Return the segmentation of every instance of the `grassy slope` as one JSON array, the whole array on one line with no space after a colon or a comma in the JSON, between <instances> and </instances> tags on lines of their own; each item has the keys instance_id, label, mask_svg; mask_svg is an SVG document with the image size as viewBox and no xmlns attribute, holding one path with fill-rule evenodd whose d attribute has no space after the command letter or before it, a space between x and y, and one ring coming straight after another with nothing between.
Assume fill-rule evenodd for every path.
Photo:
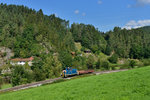
<instances>
[{"instance_id":1,"label":"grassy slope","mask_svg":"<svg viewBox=\"0 0 150 100\"><path fill-rule=\"evenodd\" d=\"M12 84L6 84L2 85L2 88L0 89L5 89L13 87L10 85Z\"/></svg>"},{"instance_id":2,"label":"grassy slope","mask_svg":"<svg viewBox=\"0 0 150 100\"><path fill-rule=\"evenodd\" d=\"M49 85L43 86L36 88L25 90L9 93L4 94L0 94L0 100L150 100L150 67L144 67L146 68L141 68L124 72L113 73L109 74L105 74L96 76L92 76L84 78L77 79L65 82Z\"/></svg>"}]
</instances>

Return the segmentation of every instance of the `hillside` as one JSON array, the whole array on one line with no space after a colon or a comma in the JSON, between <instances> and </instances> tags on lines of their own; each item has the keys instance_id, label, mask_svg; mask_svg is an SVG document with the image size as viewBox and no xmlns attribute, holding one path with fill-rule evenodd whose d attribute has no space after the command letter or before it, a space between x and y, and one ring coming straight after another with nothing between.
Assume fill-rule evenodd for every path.
<instances>
[{"instance_id":1,"label":"hillside","mask_svg":"<svg viewBox=\"0 0 150 100\"><path fill-rule=\"evenodd\" d=\"M44 80L48 78L59 77L62 70L66 67L72 67L82 69L94 68L93 65L96 61L92 59L88 60L88 58L84 56L77 56L81 53L77 54L78 50L75 45L75 37L76 32L70 27L69 21L57 17L53 14L48 16L49 15L44 15L42 9L38 11L32 9L25 6L14 5L0 4L0 48L4 47L10 49L13 55L3 61L2 62L0 70L0 80L2 80L0 83L0 89L2 83L10 83L14 86L22 84L31 83L29 82ZM85 27L82 30L82 37L83 42L79 41L82 45L80 49L86 48L90 49L94 52L99 51L100 53L103 44L106 45L104 38L96 28L92 25L81 24ZM34 62L32 67L26 66L22 66L18 68L18 66L14 66L10 65L10 59L15 58L28 58L30 57L34 57ZM73 52L75 52L75 57L73 58L71 54ZM3 70L7 70L3 72L9 71L11 73L3 73L2 74ZM2 78L7 79L3 81ZM87 61L92 61L92 63L90 62ZM6 78L9 77L9 80ZM22 73L19 72L22 71ZM6 56L8 55L3 55Z\"/></svg>"},{"instance_id":2,"label":"hillside","mask_svg":"<svg viewBox=\"0 0 150 100\"><path fill-rule=\"evenodd\" d=\"M13 50L14 54L15 54L14 57L24 57L22 58L33 56L41 56L45 54L63 51L70 51L75 49L74 46L74 41L70 32L67 32L69 23L68 21L55 17L55 15L49 15L51 16L44 15L42 10L36 11L33 9L29 9L28 7L12 5L1 4L0 7L0 34L0 46L4 46L9 48Z\"/></svg>"},{"instance_id":3,"label":"hillside","mask_svg":"<svg viewBox=\"0 0 150 100\"><path fill-rule=\"evenodd\" d=\"M110 31L105 34L105 39L107 40L107 44L106 51L105 53L109 55L113 50L116 54L117 54L122 58L132 58L136 59L149 58L150 56L150 38L149 40L150 36L149 27L145 27L136 29L129 30L118 28L120 27L115 27L113 31Z\"/></svg>"},{"instance_id":4,"label":"hillside","mask_svg":"<svg viewBox=\"0 0 150 100\"><path fill-rule=\"evenodd\" d=\"M0 4L0 48L8 48L3 51L0 50L1 55L0 70L0 88L3 83L10 84L13 86L39 81L51 78L59 77L62 70L67 67L71 67L80 70L92 69L99 70L110 70L117 66L120 68L127 68L137 66L139 67L143 66L150 65L149 61L150 55L150 40L149 27L145 27L136 29L128 30L115 27L113 31L105 32L107 33L102 32L93 26L94 25L79 23L74 23L70 25L68 20L62 19L53 15L45 15L41 8L39 11L29 8L25 6L15 5ZM27 64L23 66L12 66L10 63L12 58L28 58L30 57L34 57L33 64L31 67ZM123 65L118 65L118 60L124 58L126 62L120 63Z\"/></svg>"},{"instance_id":5,"label":"hillside","mask_svg":"<svg viewBox=\"0 0 150 100\"><path fill-rule=\"evenodd\" d=\"M14 92L2 94L0 95L0 99L3 100L9 100L11 97L11 100L50 100L48 99L55 100L102 100L149 100L150 98L150 78L149 80L150 72L150 67L145 67L137 69L136 69L123 72L114 73L87 77L73 80L59 83L43 86L36 88L30 89Z\"/></svg>"},{"instance_id":6,"label":"hillside","mask_svg":"<svg viewBox=\"0 0 150 100\"><path fill-rule=\"evenodd\" d=\"M136 58L134 59L149 58L150 56L149 52L150 50L149 46L150 42L149 37L150 37L149 30L149 26L137 29L128 30L119 28L120 27L115 27L113 31L110 31L106 33L101 32L96 28L92 25L88 25L75 23L73 23L70 28L69 21L59 18L54 15L49 15L51 16L44 15L42 10L36 11L27 7L23 6L11 5L1 4L0 7L0 42L0 46L10 48L14 53L14 58L18 57L23 58L34 56L39 57L45 56L43 55L48 54L52 54L56 53L60 54L60 55L59 58L66 58L61 55L61 54L64 54L69 53L76 50L74 42L79 42L81 43L83 47L82 49L86 48L90 49L93 53L97 53L102 52L108 55L110 55L114 50L119 57L126 58ZM61 59L59 59L61 63L66 66L66 63Z\"/></svg>"},{"instance_id":7,"label":"hillside","mask_svg":"<svg viewBox=\"0 0 150 100\"><path fill-rule=\"evenodd\" d=\"M139 29L142 29L140 30L147 31L149 34L150 32L150 26L146 26Z\"/></svg>"}]
</instances>

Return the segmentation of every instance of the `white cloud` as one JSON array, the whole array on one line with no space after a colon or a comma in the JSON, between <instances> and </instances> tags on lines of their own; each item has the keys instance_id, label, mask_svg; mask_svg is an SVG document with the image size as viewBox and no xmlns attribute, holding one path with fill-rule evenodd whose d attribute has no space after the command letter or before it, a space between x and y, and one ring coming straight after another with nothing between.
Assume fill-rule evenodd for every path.
<instances>
[{"instance_id":1,"label":"white cloud","mask_svg":"<svg viewBox=\"0 0 150 100\"><path fill-rule=\"evenodd\" d=\"M148 4L150 4L150 0L135 0L139 3Z\"/></svg>"},{"instance_id":2,"label":"white cloud","mask_svg":"<svg viewBox=\"0 0 150 100\"><path fill-rule=\"evenodd\" d=\"M137 4L135 5L139 6L143 6L149 4L150 4L150 0L136 0Z\"/></svg>"},{"instance_id":3,"label":"white cloud","mask_svg":"<svg viewBox=\"0 0 150 100\"><path fill-rule=\"evenodd\" d=\"M74 12L75 14L79 14L79 10L75 10Z\"/></svg>"},{"instance_id":4,"label":"white cloud","mask_svg":"<svg viewBox=\"0 0 150 100\"><path fill-rule=\"evenodd\" d=\"M86 13L82 13L82 16L86 16Z\"/></svg>"},{"instance_id":5,"label":"white cloud","mask_svg":"<svg viewBox=\"0 0 150 100\"><path fill-rule=\"evenodd\" d=\"M135 28L139 28L145 26L149 26L150 24L150 20L140 20L138 21L132 20L128 22L123 28L130 29Z\"/></svg>"},{"instance_id":6,"label":"white cloud","mask_svg":"<svg viewBox=\"0 0 150 100\"><path fill-rule=\"evenodd\" d=\"M102 1L100 0L98 0L97 4L98 2L98 4L102 4Z\"/></svg>"},{"instance_id":7,"label":"white cloud","mask_svg":"<svg viewBox=\"0 0 150 100\"><path fill-rule=\"evenodd\" d=\"M84 12L80 12L79 10L75 10L74 12L77 16L77 14L84 16L86 16L86 13Z\"/></svg>"},{"instance_id":8,"label":"white cloud","mask_svg":"<svg viewBox=\"0 0 150 100\"><path fill-rule=\"evenodd\" d=\"M58 17L58 14L57 13L53 14L57 17Z\"/></svg>"},{"instance_id":9,"label":"white cloud","mask_svg":"<svg viewBox=\"0 0 150 100\"><path fill-rule=\"evenodd\" d=\"M129 4L128 6L127 4L127 8L131 8L133 6Z\"/></svg>"},{"instance_id":10,"label":"white cloud","mask_svg":"<svg viewBox=\"0 0 150 100\"><path fill-rule=\"evenodd\" d=\"M136 4L131 5L127 5L127 8L136 7L142 7L146 5L150 5L150 0L135 0Z\"/></svg>"}]
</instances>

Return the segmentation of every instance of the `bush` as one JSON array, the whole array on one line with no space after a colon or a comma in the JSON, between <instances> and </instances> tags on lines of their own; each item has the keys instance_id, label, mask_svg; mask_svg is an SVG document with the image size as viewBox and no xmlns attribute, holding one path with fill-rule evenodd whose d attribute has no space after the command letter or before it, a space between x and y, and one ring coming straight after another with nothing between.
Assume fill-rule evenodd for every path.
<instances>
[{"instance_id":1,"label":"bush","mask_svg":"<svg viewBox=\"0 0 150 100\"><path fill-rule=\"evenodd\" d=\"M0 90L3 82L2 79L2 78L0 75Z\"/></svg>"},{"instance_id":2,"label":"bush","mask_svg":"<svg viewBox=\"0 0 150 100\"><path fill-rule=\"evenodd\" d=\"M87 60L86 64L87 63L88 70L89 69L94 69L94 58L91 54L90 56L88 56Z\"/></svg>"},{"instance_id":3,"label":"bush","mask_svg":"<svg viewBox=\"0 0 150 100\"><path fill-rule=\"evenodd\" d=\"M121 64L110 64L110 68L113 70L120 69Z\"/></svg>"},{"instance_id":4,"label":"bush","mask_svg":"<svg viewBox=\"0 0 150 100\"><path fill-rule=\"evenodd\" d=\"M150 59L143 59L142 61L144 66L149 66L150 64Z\"/></svg>"},{"instance_id":5,"label":"bush","mask_svg":"<svg viewBox=\"0 0 150 100\"><path fill-rule=\"evenodd\" d=\"M15 86L23 84L30 83L32 81L33 77L32 71L28 70L25 69L24 66L16 66L16 68L15 66L11 76L11 80L12 86Z\"/></svg>"},{"instance_id":6,"label":"bush","mask_svg":"<svg viewBox=\"0 0 150 100\"><path fill-rule=\"evenodd\" d=\"M46 74L42 72L39 68L35 68L33 72L34 72L34 79L37 81L41 81L46 79Z\"/></svg>"},{"instance_id":7,"label":"bush","mask_svg":"<svg viewBox=\"0 0 150 100\"><path fill-rule=\"evenodd\" d=\"M2 73L2 69L0 67L0 76Z\"/></svg>"},{"instance_id":8,"label":"bush","mask_svg":"<svg viewBox=\"0 0 150 100\"><path fill-rule=\"evenodd\" d=\"M84 52L85 51L85 47L82 46L81 51Z\"/></svg>"},{"instance_id":9,"label":"bush","mask_svg":"<svg viewBox=\"0 0 150 100\"><path fill-rule=\"evenodd\" d=\"M99 58L98 61L96 63L96 69L100 69L101 63Z\"/></svg>"},{"instance_id":10,"label":"bush","mask_svg":"<svg viewBox=\"0 0 150 100\"><path fill-rule=\"evenodd\" d=\"M136 64L136 66L141 67L145 66L144 65L142 61L137 61Z\"/></svg>"},{"instance_id":11,"label":"bush","mask_svg":"<svg viewBox=\"0 0 150 100\"><path fill-rule=\"evenodd\" d=\"M20 81L21 84L27 84L28 82L27 83L28 79L26 78L21 78Z\"/></svg>"},{"instance_id":12,"label":"bush","mask_svg":"<svg viewBox=\"0 0 150 100\"><path fill-rule=\"evenodd\" d=\"M121 68L119 67L114 67L114 70L119 70Z\"/></svg>"},{"instance_id":13,"label":"bush","mask_svg":"<svg viewBox=\"0 0 150 100\"><path fill-rule=\"evenodd\" d=\"M134 60L130 60L129 65L129 67L130 65L133 69L136 64L136 62Z\"/></svg>"},{"instance_id":14,"label":"bush","mask_svg":"<svg viewBox=\"0 0 150 100\"><path fill-rule=\"evenodd\" d=\"M112 63L117 63L118 61L118 55L117 54L113 54L108 60Z\"/></svg>"},{"instance_id":15,"label":"bush","mask_svg":"<svg viewBox=\"0 0 150 100\"><path fill-rule=\"evenodd\" d=\"M121 70L122 69L126 69L130 68L129 64L130 62L131 61L127 60L123 63L125 64L120 65Z\"/></svg>"},{"instance_id":16,"label":"bush","mask_svg":"<svg viewBox=\"0 0 150 100\"><path fill-rule=\"evenodd\" d=\"M103 61L101 67L102 67L107 70L110 69L109 62L107 61Z\"/></svg>"}]
</instances>

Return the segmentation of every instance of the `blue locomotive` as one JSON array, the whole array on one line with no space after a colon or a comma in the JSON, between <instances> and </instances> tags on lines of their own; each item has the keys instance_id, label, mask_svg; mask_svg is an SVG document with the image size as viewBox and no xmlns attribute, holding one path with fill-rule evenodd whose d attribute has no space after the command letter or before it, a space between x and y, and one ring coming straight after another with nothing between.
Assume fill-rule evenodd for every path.
<instances>
[{"instance_id":1,"label":"blue locomotive","mask_svg":"<svg viewBox=\"0 0 150 100\"><path fill-rule=\"evenodd\" d=\"M79 73L77 69L73 69L69 67L68 67L64 70L63 70L62 74L61 74L64 78L70 76L75 75L79 75Z\"/></svg>"}]
</instances>

